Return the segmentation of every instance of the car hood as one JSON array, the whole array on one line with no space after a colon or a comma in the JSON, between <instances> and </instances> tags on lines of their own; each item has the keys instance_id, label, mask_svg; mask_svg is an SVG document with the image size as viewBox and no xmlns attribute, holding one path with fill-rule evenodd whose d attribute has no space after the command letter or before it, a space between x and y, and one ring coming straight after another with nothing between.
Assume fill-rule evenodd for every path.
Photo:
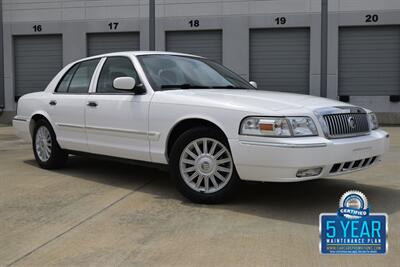
<instances>
[{"instance_id":1,"label":"car hood","mask_svg":"<svg viewBox=\"0 0 400 267\"><path fill-rule=\"evenodd\" d=\"M261 113L267 111L283 111L285 110L294 112L303 109L310 111L320 108L338 106L352 106L345 103L330 99L306 95L290 93L255 90L221 89L187 89L183 90L179 90L161 91L157 92L158 96L153 99L157 102L166 102L176 104L181 104L193 106L199 105L204 106L216 107L225 109L242 110Z\"/></svg>"}]
</instances>

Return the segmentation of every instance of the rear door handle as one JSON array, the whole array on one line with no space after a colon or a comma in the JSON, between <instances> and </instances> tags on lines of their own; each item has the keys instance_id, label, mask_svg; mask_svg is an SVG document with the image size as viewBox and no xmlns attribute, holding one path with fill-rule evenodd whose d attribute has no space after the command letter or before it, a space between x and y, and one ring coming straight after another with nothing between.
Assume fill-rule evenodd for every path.
<instances>
[{"instance_id":1,"label":"rear door handle","mask_svg":"<svg viewBox=\"0 0 400 267\"><path fill-rule=\"evenodd\" d=\"M87 106L92 107L97 107L98 106L97 102L91 101L90 100L87 104Z\"/></svg>"},{"instance_id":2,"label":"rear door handle","mask_svg":"<svg viewBox=\"0 0 400 267\"><path fill-rule=\"evenodd\" d=\"M49 103L49 105L54 106L58 103L57 102L56 100L51 100Z\"/></svg>"}]
</instances>

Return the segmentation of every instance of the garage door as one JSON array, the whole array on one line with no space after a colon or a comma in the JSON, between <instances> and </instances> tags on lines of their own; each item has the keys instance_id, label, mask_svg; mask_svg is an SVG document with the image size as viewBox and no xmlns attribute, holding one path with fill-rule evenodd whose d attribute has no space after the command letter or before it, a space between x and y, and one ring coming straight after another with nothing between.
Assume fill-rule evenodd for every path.
<instances>
[{"instance_id":1,"label":"garage door","mask_svg":"<svg viewBox=\"0 0 400 267\"><path fill-rule=\"evenodd\" d=\"M93 33L87 35L87 40L88 56L92 56L102 54L114 52L129 51L136 51L140 50L140 40L139 33L135 32L131 32L127 33Z\"/></svg>"},{"instance_id":2,"label":"garage door","mask_svg":"<svg viewBox=\"0 0 400 267\"><path fill-rule=\"evenodd\" d=\"M222 61L222 31L218 30L211 30L209 31L172 31L166 33L166 50L168 51L185 53L203 56L221 63Z\"/></svg>"},{"instance_id":3,"label":"garage door","mask_svg":"<svg viewBox=\"0 0 400 267\"><path fill-rule=\"evenodd\" d=\"M339 29L339 95L362 95L366 96L385 95L400 95L400 26L376 26L374 27L344 27Z\"/></svg>"},{"instance_id":4,"label":"garage door","mask_svg":"<svg viewBox=\"0 0 400 267\"><path fill-rule=\"evenodd\" d=\"M61 35L42 35L38 36L15 36L14 39L15 75L15 96L19 97L27 93L43 91L52 79L62 68L62 39Z\"/></svg>"},{"instance_id":5,"label":"garage door","mask_svg":"<svg viewBox=\"0 0 400 267\"><path fill-rule=\"evenodd\" d=\"M255 29L250 31L250 79L257 82L259 89L265 90L291 92L305 94L309 94L309 78L310 38L309 28L298 28L294 29Z\"/></svg>"},{"instance_id":6,"label":"garage door","mask_svg":"<svg viewBox=\"0 0 400 267\"><path fill-rule=\"evenodd\" d=\"M4 82L4 76L1 76L0 79L0 108L4 108L5 106L5 99Z\"/></svg>"}]
</instances>

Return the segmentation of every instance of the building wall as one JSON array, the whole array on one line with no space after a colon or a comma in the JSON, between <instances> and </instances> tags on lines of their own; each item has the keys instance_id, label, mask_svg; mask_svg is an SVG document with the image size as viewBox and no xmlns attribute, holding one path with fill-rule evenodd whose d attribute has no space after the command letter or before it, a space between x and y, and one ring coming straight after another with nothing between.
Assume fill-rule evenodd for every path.
<instances>
[{"instance_id":1,"label":"building wall","mask_svg":"<svg viewBox=\"0 0 400 267\"><path fill-rule=\"evenodd\" d=\"M156 0L156 50L165 50L165 31L218 29L223 31L223 63L244 77L249 78L249 30L255 28L310 27L310 94L319 96L321 76L321 0L250 0L246 1L236 0ZM95 32L140 31L140 49L148 50L148 0L103 0L99 1L63 0L3 0L4 34L5 102L5 110L13 112L16 107L14 95L13 35L49 34L63 34L63 65L87 55L86 34ZM400 0L329 0L328 65L328 81L327 96L334 99L338 98L338 32L340 26L353 25L372 25L364 21L367 14L379 14L379 21L371 23L378 25L391 24L400 25ZM368 107L382 113L390 113L390 120L396 117L400 120L400 103L390 102L388 96L375 97L359 96L350 98L350 102ZM117 30L109 30L108 22L120 22ZM287 22L283 25L278 25L275 20L278 17L285 17ZM199 27L193 27L188 23L192 20L199 20ZM33 25L41 25L43 30L39 32L33 32Z\"/></svg>"},{"instance_id":2,"label":"building wall","mask_svg":"<svg viewBox=\"0 0 400 267\"><path fill-rule=\"evenodd\" d=\"M332 98L336 98L338 94L338 47L339 27L352 26L359 26L400 25L400 1L396 0L369 1L357 0L337 0L333 1L329 0L329 19L328 50L328 97ZM380 120L386 123L391 123L400 124L400 102L389 102L389 96L351 96L349 101L353 104L369 108L381 115ZM366 22L366 15L378 15L379 19L377 22ZM400 96L400 87L399 94Z\"/></svg>"},{"instance_id":3,"label":"building wall","mask_svg":"<svg viewBox=\"0 0 400 267\"><path fill-rule=\"evenodd\" d=\"M0 67L0 109L3 109L5 105L4 92L4 64L1 64ZM0 30L0 62L4 62L3 57L3 28L1 23ZM3 9L2 0L0 0L0 22L4 21L3 20ZM1 117L1 113L0 115Z\"/></svg>"}]
</instances>

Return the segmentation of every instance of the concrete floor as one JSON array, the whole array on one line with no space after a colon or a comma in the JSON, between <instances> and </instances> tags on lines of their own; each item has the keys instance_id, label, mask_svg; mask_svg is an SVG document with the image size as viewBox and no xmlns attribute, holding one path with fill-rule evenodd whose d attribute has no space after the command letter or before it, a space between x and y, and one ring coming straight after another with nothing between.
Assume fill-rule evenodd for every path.
<instances>
[{"instance_id":1,"label":"concrete floor","mask_svg":"<svg viewBox=\"0 0 400 267\"><path fill-rule=\"evenodd\" d=\"M337 178L290 184L245 184L235 201L224 205L208 206L191 204L178 193L170 182L167 174L153 169L78 157L73 157L65 170L47 171L37 167L29 144L17 139L11 127L0 127L0 266L67 266L71 265L92 266L215 266L399 266L400 258L400 128L387 128L392 137L390 151L381 166L369 170ZM389 253L385 256L324 256L319 254L318 215L323 212L335 212L340 195L350 189L360 190L367 195L372 212L385 212L389 214Z\"/></svg>"}]
</instances>

